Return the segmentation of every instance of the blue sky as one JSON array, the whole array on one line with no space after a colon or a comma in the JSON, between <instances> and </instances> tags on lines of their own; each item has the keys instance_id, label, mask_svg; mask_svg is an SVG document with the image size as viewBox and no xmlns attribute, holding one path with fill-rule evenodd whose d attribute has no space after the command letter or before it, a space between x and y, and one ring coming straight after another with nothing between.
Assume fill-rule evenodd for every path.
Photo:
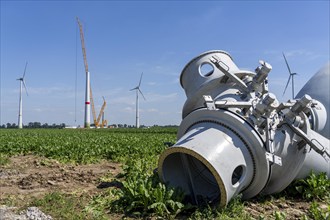
<instances>
[{"instance_id":1,"label":"blue sky","mask_svg":"<svg viewBox=\"0 0 330 220\"><path fill-rule=\"evenodd\" d=\"M135 125L135 92L129 90L135 87L138 83L141 72L144 73L141 88L147 101L140 100L140 124L153 125L179 124L181 120L181 110L186 98L179 82L179 76L184 66L197 55L208 50L224 50L230 53L239 68L253 71L261 58L269 63L274 67L269 76L270 89L282 102L290 98L290 86L284 98L282 94L289 75L281 52L286 54L292 71L299 74L295 79L297 93L311 76L329 61L329 1L1 1L1 36L0 41L1 101L0 124L17 123L19 90L19 83L16 79L22 76L27 60L26 83L29 96L23 95L23 124L36 121L44 123L65 123L69 125L83 125L84 109L85 74L79 34L75 17L79 17L84 27L85 43L96 111L98 112L102 104L102 95L107 101L106 118L109 124L118 123Z\"/></svg>"}]
</instances>

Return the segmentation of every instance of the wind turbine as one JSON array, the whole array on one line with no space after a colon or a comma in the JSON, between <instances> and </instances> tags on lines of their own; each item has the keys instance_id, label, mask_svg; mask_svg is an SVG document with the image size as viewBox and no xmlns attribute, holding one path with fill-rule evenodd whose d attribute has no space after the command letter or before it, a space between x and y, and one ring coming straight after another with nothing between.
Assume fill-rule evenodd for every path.
<instances>
[{"instance_id":1,"label":"wind turbine","mask_svg":"<svg viewBox=\"0 0 330 220\"><path fill-rule=\"evenodd\" d=\"M26 93L28 96L27 90L24 79L26 73L27 63L26 61L26 63L23 75L22 77L17 79L18 80L20 81L20 88L19 103L19 107L18 124L18 128L21 129L23 128L22 117L22 92L23 86L24 86Z\"/></svg>"},{"instance_id":2,"label":"wind turbine","mask_svg":"<svg viewBox=\"0 0 330 220\"><path fill-rule=\"evenodd\" d=\"M143 73L142 71L140 78L140 80L138 86L130 90L131 91L136 90L136 128L139 128L140 127L139 122L139 93L141 94L144 99L145 100L146 100L143 94L140 89L141 82L142 80Z\"/></svg>"},{"instance_id":3,"label":"wind turbine","mask_svg":"<svg viewBox=\"0 0 330 220\"><path fill-rule=\"evenodd\" d=\"M283 93L283 97L285 93L287 88L291 78L292 80L292 99L294 99L294 75L297 75L297 73L292 73L290 69L289 65L285 56L284 53L282 53L286 63L286 65L288 69L290 75L289 76L285 89Z\"/></svg>"}]
</instances>

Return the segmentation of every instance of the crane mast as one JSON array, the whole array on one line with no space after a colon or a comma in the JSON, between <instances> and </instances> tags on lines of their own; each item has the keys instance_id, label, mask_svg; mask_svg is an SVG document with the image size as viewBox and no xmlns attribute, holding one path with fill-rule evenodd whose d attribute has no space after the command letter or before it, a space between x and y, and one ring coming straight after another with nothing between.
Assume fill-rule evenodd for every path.
<instances>
[{"instance_id":1,"label":"crane mast","mask_svg":"<svg viewBox=\"0 0 330 220\"><path fill-rule=\"evenodd\" d=\"M85 116L85 127L89 127L89 122L86 123L86 121L89 121L90 114L89 113L89 104L91 104L92 109L93 119L95 127L99 127L100 126L99 122L101 117L104 113L104 111L106 104L104 97L103 98L104 101L97 119L95 109L93 96L89 78L88 61L87 63L86 51L85 47L84 36L82 28L82 26L78 17L76 17L79 26L80 34L82 49L84 64L86 75L86 100L85 105L86 103ZM107 121L103 119L102 122L102 127L104 127L107 125Z\"/></svg>"},{"instance_id":2,"label":"crane mast","mask_svg":"<svg viewBox=\"0 0 330 220\"><path fill-rule=\"evenodd\" d=\"M83 56L85 69L86 74L88 71L88 65L87 61L86 52L84 40L84 36L82 28L82 26L78 17L76 17L77 21L79 26L80 34L82 49Z\"/></svg>"}]
</instances>

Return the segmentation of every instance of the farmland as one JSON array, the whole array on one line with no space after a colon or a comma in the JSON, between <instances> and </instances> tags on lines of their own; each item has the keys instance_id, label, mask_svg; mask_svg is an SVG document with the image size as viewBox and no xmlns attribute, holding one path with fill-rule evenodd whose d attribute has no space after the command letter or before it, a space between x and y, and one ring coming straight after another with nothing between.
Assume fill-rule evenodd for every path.
<instances>
[{"instance_id":1,"label":"farmland","mask_svg":"<svg viewBox=\"0 0 330 220\"><path fill-rule=\"evenodd\" d=\"M326 219L329 214L329 181L324 177L314 177L307 181L291 187L279 195L259 197L251 201L243 202L238 198L234 199L225 209L213 209L207 205L201 209L185 203L184 196L180 190L169 188L160 182L155 171L159 155L166 147L164 143L174 143L176 139L176 128L154 128L145 129L24 129L20 130L12 129L4 129L0 131L0 204L16 208L16 212L35 205L55 219L116 219L127 218L131 219L148 218L154 218L203 219L207 218L242 219L246 218L273 219ZM291 192L304 186L304 190L299 194ZM314 186L308 191L310 185Z\"/></svg>"}]
</instances>

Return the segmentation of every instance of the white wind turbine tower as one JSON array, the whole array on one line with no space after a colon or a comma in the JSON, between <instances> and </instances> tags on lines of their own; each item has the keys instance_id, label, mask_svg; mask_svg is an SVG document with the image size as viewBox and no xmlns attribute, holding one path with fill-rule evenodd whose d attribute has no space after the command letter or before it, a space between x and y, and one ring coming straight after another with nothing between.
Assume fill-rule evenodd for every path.
<instances>
[{"instance_id":1,"label":"white wind turbine tower","mask_svg":"<svg viewBox=\"0 0 330 220\"><path fill-rule=\"evenodd\" d=\"M294 75L297 75L297 73L292 73L290 69L289 65L285 56L284 53L282 53L286 63L286 65L288 69L290 75L289 76L285 89L283 93L284 96L285 93L287 88L290 81L291 78L292 80L292 99L294 99Z\"/></svg>"},{"instance_id":2,"label":"white wind turbine tower","mask_svg":"<svg viewBox=\"0 0 330 220\"><path fill-rule=\"evenodd\" d=\"M131 91L136 90L136 128L139 128L140 127L139 122L139 93L141 94L144 99L145 100L146 100L143 94L140 89L141 82L142 80L143 73L142 71L140 78L140 80L138 86L130 90Z\"/></svg>"},{"instance_id":3,"label":"white wind turbine tower","mask_svg":"<svg viewBox=\"0 0 330 220\"><path fill-rule=\"evenodd\" d=\"M17 79L18 80L20 81L20 88L19 103L19 107L18 124L18 128L21 129L23 128L22 117L22 90L24 85L24 87L27 95L28 95L24 79L26 73L27 63L26 61L26 63L23 75L22 77Z\"/></svg>"}]
</instances>

